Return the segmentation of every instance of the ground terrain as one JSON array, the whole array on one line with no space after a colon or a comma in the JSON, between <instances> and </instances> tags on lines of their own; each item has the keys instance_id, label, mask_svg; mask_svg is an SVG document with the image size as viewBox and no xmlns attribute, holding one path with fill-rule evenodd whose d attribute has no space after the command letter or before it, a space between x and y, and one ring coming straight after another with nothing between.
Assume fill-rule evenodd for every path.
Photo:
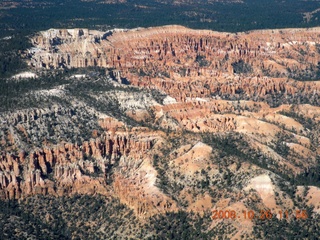
<instances>
[{"instance_id":1,"label":"ground terrain","mask_svg":"<svg viewBox=\"0 0 320 240\"><path fill-rule=\"evenodd\" d=\"M0 217L0 239L262 239L319 239L320 189L320 80L319 1L263 1L245 0L197 1L101 0L9 1L5 0L0 3ZM232 219L215 217L214 211L235 211L236 217ZM249 213L256 216L249 219Z\"/></svg>"},{"instance_id":2,"label":"ground terrain","mask_svg":"<svg viewBox=\"0 0 320 240\"><path fill-rule=\"evenodd\" d=\"M291 239L315 239L319 237L320 141L319 63L320 59L318 28L265 30L233 33L189 29L178 25L160 27L103 31L83 29L49 29L30 36L30 48L20 51L20 57L26 65L25 71L2 80L0 116L0 186L2 235L4 239L13 237L39 239L45 235L53 239L105 238L162 239L172 238L181 239L217 239L222 236L233 239L260 239L279 238L282 234ZM239 218L233 219L211 219L214 210L234 210ZM244 219L243 211L253 211L258 217L262 210L273 212L272 219ZM289 210L288 219L280 219L279 212ZM297 217L296 211L306 210L304 219Z\"/></svg>"}]
</instances>

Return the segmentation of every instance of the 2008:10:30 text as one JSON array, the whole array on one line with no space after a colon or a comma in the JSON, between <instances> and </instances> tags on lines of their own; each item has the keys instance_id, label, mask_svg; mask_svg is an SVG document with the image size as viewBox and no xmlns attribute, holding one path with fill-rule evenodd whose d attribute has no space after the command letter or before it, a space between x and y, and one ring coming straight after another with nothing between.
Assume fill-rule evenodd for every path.
<instances>
[{"instance_id":1,"label":"2008:10:30 text","mask_svg":"<svg viewBox=\"0 0 320 240\"><path fill-rule=\"evenodd\" d=\"M288 210L284 211L279 211L275 214L273 212L272 214L270 210L260 210L260 214L256 215L254 211L250 210L248 211L244 210L243 209L242 214L237 214L236 210L214 210L213 209L211 218L214 219L241 219L239 218L246 219L253 219L268 220L272 219L275 215L280 219L288 219L289 217L289 212ZM294 216L298 219L306 219L308 218L307 211L305 210L296 210Z\"/></svg>"}]
</instances>

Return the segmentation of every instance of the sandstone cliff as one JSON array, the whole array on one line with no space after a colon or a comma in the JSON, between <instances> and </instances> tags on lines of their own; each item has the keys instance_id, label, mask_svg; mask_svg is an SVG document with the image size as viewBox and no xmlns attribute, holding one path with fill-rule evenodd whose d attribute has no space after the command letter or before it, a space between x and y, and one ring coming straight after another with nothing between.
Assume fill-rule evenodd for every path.
<instances>
[{"instance_id":1,"label":"sandstone cliff","mask_svg":"<svg viewBox=\"0 0 320 240\"><path fill-rule=\"evenodd\" d=\"M234 34L200 30L192 30L177 25L153 28L102 32L83 29L52 29L38 33L32 39L34 46L28 53L30 65L40 73L38 79L31 80L45 86L36 91L23 92L14 99L26 100L33 95L39 107L17 109L0 113L0 187L0 199L28 199L35 195L53 196L102 195L115 198L132 210L141 221L165 212L177 212L181 210L205 214L212 209L234 209L240 213L244 210L270 208L280 210L287 207L318 206L315 200L296 203L303 189L305 196L314 196L318 189L307 190L301 187L294 195L289 181L297 181L306 185L314 183L319 160L320 127L319 86L317 69L320 56L317 42L319 29L288 29L255 31ZM230 223L239 237L242 233L251 234L254 222L247 220L243 229L240 220ZM45 72L57 74L50 84L42 80ZM224 230L226 224L219 220L211 223L212 228ZM80 68L70 70L70 75L49 69ZM41 99L48 99L49 105L41 105ZM16 79L17 85L23 84L22 79ZM93 70L89 66L102 67Z\"/></svg>"},{"instance_id":2,"label":"sandstone cliff","mask_svg":"<svg viewBox=\"0 0 320 240\"><path fill-rule=\"evenodd\" d=\"M318 50L317 37L317 28L303 29L262 30L235 34L216 32L205 30L193 30L178 26L165 26L156 28L125 30L116 30L105 33L85 29L63 30L50 30L42 32L32 38L35 49L30 50L30 65L39 68L60 68L96 66L110 68L116 68L122 78L129 79L130 83L137 86L160 89L180 101L190 97L207 97L213 94L238 94L242 93L250 97L258 96L263 97L267 94L276 94L281 93L291 96L300 93L306 93L319 94L320 87L319 82L295 82L291 78L309 80L318 78L317 72L320 56Z\"/></svg>"}]
</instances>

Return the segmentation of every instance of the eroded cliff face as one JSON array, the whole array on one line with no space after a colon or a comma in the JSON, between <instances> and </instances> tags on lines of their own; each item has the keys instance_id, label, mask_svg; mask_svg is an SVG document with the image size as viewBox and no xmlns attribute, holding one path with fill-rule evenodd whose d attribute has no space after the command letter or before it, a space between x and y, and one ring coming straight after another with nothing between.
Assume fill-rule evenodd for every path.
<instances>
[{"instance_id":1,"label":"eroded cliff face","mask_svg":"<svg viewBox=\"0 0 320 240\"><path fill-rule=\"evenodd\" d=\"M12 149L17 149L19 140L9 142L2 142L3 146L12 145L7 150L2 152L0 156L0 199L18 199L37 194L59 196L79 194L101 194L109 197L113 188L116 195L126 203L139 215L148 216L160 211L174 210L174 202L162 193L154 186L157 173L152 167L150 157L145 157L147 153L162 136L147 129L139 128L128 129L125 124L111 117L102 117L98 122L105 132L99 135L97 130L93 130L93 137L88 141L77 143L62 142L58 144L23 150L19 150L13 153ZM154 187L154 193L146 191L142 196L139 190L132 191L137 181L136 174L145 176L147 174L153 174L153 181L144 183ZM31 111L27 116L22 112L12 115L9 119L14 126L21 125L30 117L43 119L43 111ZM137 169L142 163L149 165L148 169ZM4 136L5 139L10 139L10 136ZM140 179L139 186L143 187ZM145 204L141 205L142 198Z\"/></svg>"},{"instance_id":2,"label":"eroded cliff face","mask_svg":"<svg viewBox=\"0 0 320 240\"><path fill-rule=\"evenodd\" d=\"M256 31L235 34L189 29L179 26L167 26L154 28L102 32L83 29L53 29L41 32L31 39L35 47L28 52L30 65L40 71L44 69L98 67L109 68L98 73L87 72L79 77L68 76L46 89L32 93L45 99L50 95L60 100L48 107L30 108L1 113L0 120L3 124L0 129L0 199L19 199L38 194L60 196L80 194L112 196L128 206L141 219L160 213L179 210L192 211L203 214L213 209L234 209L239 212L268 207L278 210L296 206L296 196L291 196L286 186L291 184L280 177L294 178L316 167L319 161L320 126L319 85L317 69L320 56L318 49L318 29L291 29ZM231 223L238 235L252 233L253 222L248 220L244 229L240 220ZM213 221L212 228L224 228L220 221ZM298 81L294 79L305 77L311 81ZM305 201L310 206L315 206L315 201ZM262 190L265 185L268 191ZM311 196L312 192L304 191Z\"/></svg>"},{"instance_id":3,"label":"eroded cliff face","mask_svg":"<svg viewBox=\"0 0 320 240\"><path fill-rule=\"evenodd\" d=\"M291 79L318 79L319 46L317 42L319 28L304 29L262 30L236 34L215 32L206 30L192 30L177 25L144 29L126 30L116 30L105 33L85 29L65 30L50 30L40 33L31 39L36 48L30 51L30 65L39 68L85 67L93 66L117 68L119 77L128 79L131 84L143 87L160 89L180 101L184 101L188 97L207 97L213 94L228 94L232 95L242 93L250 97L281 93L291 96L298 93L319 93L320 87L319 82L297 82Z\"/></svg>"}]
</instances>

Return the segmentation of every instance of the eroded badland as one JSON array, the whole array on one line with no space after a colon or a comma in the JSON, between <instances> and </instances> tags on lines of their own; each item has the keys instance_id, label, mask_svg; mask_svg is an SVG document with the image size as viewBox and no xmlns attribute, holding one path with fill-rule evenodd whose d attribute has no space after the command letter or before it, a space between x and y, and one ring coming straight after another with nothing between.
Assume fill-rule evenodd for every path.
<instances>
[{"instance_id":1,"label":"eroded badland","mask_svg":"<svg viewBox=\"0 0 320 240\"><path fill-rule=\"evenodd\" d=\"M153 28L102 32L85 29L52 29L38 33L31 38L34 47L22 54L34 72L55 71L59 69L98 67L106 70L101 75L88 74L46 89L32 92L36 99L61 99L53 104L0 113L0 121L6 124L1 125L0 186L0 198L5 199L25 199L32 195L71 196L78 194L101 195L118 198L142 221L153 215L182 210L204 214L214 209L231 209L239 213L250 210L269 209L275 212L285 209L299 209L303 206L313 207L313 215L320 214L320 187L306 187L313 184L311 174L319 175L320 135L320 80L320 28L299 29L263 30L240 33L225 33L206 30L194 30L179 26L166 26ZM239 219L220 219L208 223L207 229L223 229L233 240L242 236L252 237L254 221ZM295 190L292 184L296 179L298 186Z\"/></svg>"}]
</instances>

